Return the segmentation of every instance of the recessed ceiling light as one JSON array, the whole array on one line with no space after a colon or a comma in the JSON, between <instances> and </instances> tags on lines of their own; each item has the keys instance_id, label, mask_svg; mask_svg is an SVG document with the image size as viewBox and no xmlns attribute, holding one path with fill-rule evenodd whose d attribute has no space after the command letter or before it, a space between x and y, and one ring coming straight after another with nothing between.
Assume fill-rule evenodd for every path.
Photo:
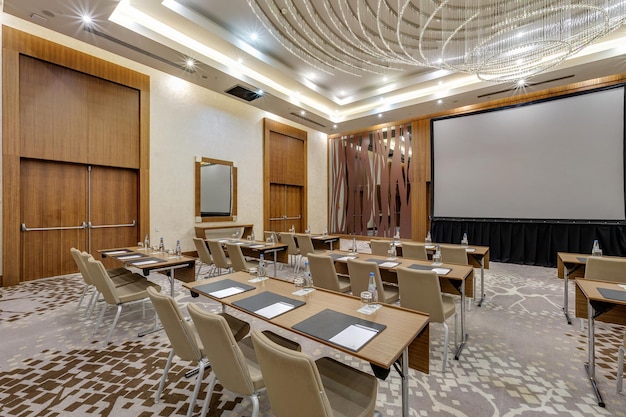
<instances>
[{"instance_id":1,"label":"recessed ceiling light","mask_svg":"<svg viewBox=\"0 0 626 417\"><path fill-rule=\"evenodd\" d=\"M441 105L443 102L443 100L442 99L438 99L437 102L437 104Z\"/></svg>"},{"instance_id":2,"label":"recessed ceiling light","mask_svg":"<svg viewBox=\"0 0 626 417\"><path fill-rule=\"evenodd\" d=\"M196 63L194 59L192 58L187 58L185 61L185 66L188 68L195 68Z\"/></svg>"},{"instance_id":3,"label":"recessed ceiling light","mask_svg":"<svg viewBox=\"0 0 626 417\"><path fill-rule=\"evenodd\" d=\"M93 20L91 16L86 14L82 14L84 15L81 15L81 19L84 24L89 25L93 23Z\"/></svg>"},{"instance_id":4,"label":"recessed ceiling light","mask_svg":"<svg viewBox=\"0 0 626 417\"><path fill-rule=\"evenodd\" d=\"M258 34L256 33L252 33L250 34L250 38L253 42L254 41L258 40Z\"/></svg>"},{"instance_id":5,"label":"recessed ceiling light","mask_svg":"<svg viewBox=\"0 0 626 417\"><path fill-rule=\"evenodd\" d=\"M380 112L378 115L378 118L382 118L383 116L382 112L381 114Z\"/></svg>"},{"instance_id":6,"label":"recessed ceiling light","mask_svg":"<svg viewBox=\"0 0 626 417\"><path fill-rule=\"evenodd\" d=\"M264 92L262 89L260 89L257 91L257 95L262 96L263 96Z\"/></svg>"}]
</instances>

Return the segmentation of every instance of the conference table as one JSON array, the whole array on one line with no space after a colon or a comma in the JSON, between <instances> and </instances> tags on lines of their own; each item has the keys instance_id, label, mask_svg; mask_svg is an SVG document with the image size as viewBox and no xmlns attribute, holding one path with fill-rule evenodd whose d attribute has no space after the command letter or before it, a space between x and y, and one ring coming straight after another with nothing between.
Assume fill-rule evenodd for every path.
<instances>
[{"instance_id":1,"label":"conference table","mask_svg":"<svg viewBox=\"0 0 626 417\"><path fill-rule=\"evenodd\" d=\"M321 234L323 235L311 235L311 240L315 249L326 249L333 250L333 244L340 240L340 236L336 235L327 235Z\"/></svg>"},{"instance_id":2,"label":"conference table","mask_svg":"<svg viewBox=\"0 0 626 417\"><path fill-rule=\"evenodd\" d=\"M564 281L564 292L563 311L568 324L572 323L569 313L569 294L568 287L569 279L574 278L584 278L586 261L590 255L586 254L562 252L557 252L557 274L558 278L562 278Z\"/></svg>"},{"instance_id":3,"label":"conference table","mask_svg":"<svg viewBox=\"0 0 626 417\"><path fill-rule=\"evenodd\" d=\"M242 254L247 257L251 257L259 259L262 253L266 262L270 260L267 254L272 254L274 267L274 275L277 275L277 262L288 263L288 245L284 243L274 242L250 241L246 239L212 239L224 245L227 243L235 244L241 246Z\"/></svg>"},{"instance_id":4,"label":"conference table","mask_svg":"<svg viewBox=\"0 0 626 417\"><path fill-rule=\"evenodd\" d=\"M598 404L601 407L606 407L596 382L595 373L595 321L600 321L619 324L626 325L626 285L613 282L607 282L588 279L575 279L576 287L576 317L584 318L588 318L588 362L584 365Z\"/></svg>"},{"instance_id":5,"label":"conference table","mask_svg":"<svg viewBox=\"0 0 626 417\"><path fill-rule=\"evenodd\" d=\"M357 311L363 307L360 298L318 288L299 296L298 290L291 282L275 278L258 279L242 271L213 278L182 284L188 289L218 302L224 307L230 307L249 314L267 322L386 369L394 366L400 374L402 387L402 416L409 416L408 371L409 367L425 373L429 373L429 315L399 307L384 304L370 315ZM355 339L347 337L351 331L368 335L368 340L363 344L351 346ZM344 329L332 337L324 336L324 331L346 325ZM399 361L400 369L395 365Z\"/></svg>"},{"instance_id":6,"label":"conference table","mask_svg":"<svg viewBox=\"0 0 626 417\"><path fill-rule=\"evenodd\" d=\"M472 266L468 265L448 264L444 263L435 267L430 261L420 261L412 259L399 257L392 258L364 253L353 253L335 250L326 253L334 259L337 273L349 276L347 266L347 259L356 257L360 260L376 262L378 264L382 282L397 286L398 281L396 271L397 267L401 266L419 269L431 269L436 271L440 280L442 291L448 293L456 295L460 295L461 341L458 346L455 355L455 359L458 360L467 341L469 336L466 328L466 296L473 297L473 288L474 270Z\"/></svg>"},{"instance_id":7,"label":"conference table","mask_svg":"<svg viewBox=\"0 0 626 417\"><path fill-rule=\"evenodd\" d=\"M110 258L126 266L131 266L142 270L143 276L148 276L150 272L164 272L170 283L170 295L174 297L174 278L187 283L195 280L195 265L196 259L182 255L178 256L174 254L137 246L133 247L127 247L103 249L96 251L104 258Z\"/></svg>"}]
</instances>

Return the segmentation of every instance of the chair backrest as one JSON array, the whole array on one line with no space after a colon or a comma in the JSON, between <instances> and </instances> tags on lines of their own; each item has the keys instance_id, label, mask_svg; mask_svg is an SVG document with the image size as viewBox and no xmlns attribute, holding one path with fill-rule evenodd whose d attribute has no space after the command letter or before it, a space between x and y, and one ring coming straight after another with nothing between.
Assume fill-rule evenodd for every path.
<instances>
[{"instance_id":1,"label":"chair backrest","mask_svg":"<svg viewBox=\"0 0 626 417\"><path fill-rule=\"evenodd\" d=\"M243 255L240 245L230 243L226 243L226 247L231 261L233 270L237 272L238 271L247 271L248 267L247 263Z\"/></svg>"},{"instance_id":2,"label":"chair backrest","mask_svg":"<svg viewBox=\"0 0 626 417\"><path fill-rule=\"evenodd\" d=\"M330 403L325 392L316 363L311 357L304 353L288 349L275 343L270 340L258 330L254 330L251 336L263 376L272 412L276 417L320 417L333 415Z\"/></svg>"},{"instance_id":3,"label":"chair backrest","mask_svg":"<svg viewBox=\"0 0 626 417\"><path fill-rule=\"evenodd\" d=\"M205 311L195 303L189 303L187 308L192 319L204 348L204 352L211 365L212 370L223 387L230 391L244 395L252 395L255 389L245 357L233 335L231 329L223 316Z\"/></svg>"},{"instance_id":4,"label":"chair backrest","mask_svg":"<svg viewBox=\"0 0 626 417\"><path fill-rule=\"evenodd\" d=\"M447 263L463 265L469 265L468 258L466 248L462 246L446 245L440 245L441 255L443 263Z\"/></svg>"},{"instance_id":5,"label":"chair backrest","mask_svg":"<svg viewBox=\"0 0 626 417\"><path fill-rule=\"evenodd\" d=\"M264 231L264 241L265 239L266 243L268 238L272 238L274 239L274 243L279 243L278 240L278 235L276 232L272 231Z\"/></svg>"},{"instance_id":6,"label":"chair backrest","mask_svg":"<svg viewBox=\"0 0 626 417\"><path fill-rule=\"evenodd\" d=\"M300 254L305 257L310 253L314 253L315 251L310 235L306 234L295 234L295 238L300 251Z\"/></svg>"},{"instance_id":7,"label":"chair backrest","mask_svg":"<svg viewBox=\"0 0 626 417\"><path fill-rule=\"evenodd\" d=\"M626 282L626 259L603 257L590 257L587 258L585 269L585 278L605 281L618 282Z\"/></svg>"},{"instance_id":8,"label":"chair backrest","mask_svg":"<svg viewBox=\"0 0 626 417\"><path fill-rule=\"evenodd\" d=\"M372 254L380 256L387 256L388 254L389 249L392 242L391 241L383 240L371 240L370 243L371 250Z\"/></svg>"},{"instance_id":9,"label":"chair backrest","mask_svg":"<svg viewBox=\"0 0 626 417\"><path fill-rule=\"evenodd\" d=\"M374 272L378 295L378 302L384 302L385 298L384 289L380 275L378 264L374 262L365 261L357 259L348 259L347 263L348 265L348 271L350 279L352 294L358 297L362 291L368 291L369 277L370 272Z\"/></svg>"},{"instance_id":10,"label":"chair backrest","mask_svg":"<svg viewBox=\"0 0 626 417\"><path fill-rule=\"evenodd\" d=\"M402 257L407 258L424 261L428 261L428 258L425 244L415 243L402 242Z\"/></svg>"},{"instance_id":11,"label":"chair backrest","mask_svg":"<svg viewBox=\"0 0 626 417\"><path fill-rule=\"evenodd\" d=\"M86 253L81 253L86 266L86 269L93 283L108 304L117 305L121 303L121 301L117 294L115 287L104 266L101 262L96 260L90 255Z\"/></svg>"},{"instance_id":12,"label":"chair backrest","mask_svg":"<svg viewBox=\"0 0 626 417\"><path fill-rule=\"evenodd\" d=\"M93 283L90 277L81 255L81 251L73 247L70 250L70 252L86 284L93 285Z\"/></svg>"},{"instance_id":13,"label":"chair backrest","mask_svg":"<svg viewBox=\"0 0 626 417\"><path fill-rule=\"evenodd\" d=\"M193 239L196 249L198 256L201 262L207 265L212 265L213 261L211 254L204 240L200 238L194 237Z\"/></svg>"},{"instance_id":14,"label":"chair backrest","mask_svg":"<svg viewBox=\"0 0 626 417\"><path fill-rule=\"evenodd\" d=\"M147 292L162 325L170 341L170 344L175 354L184 360L193 361L197 361L201 359L202 348L196 339L195 332L190 322L187 322L181 312L175 300L170 296L162 293L151 287L148 287Z\"/></svg>"},{"instance_id":15,"label":"chair backrest","mask_svg":"<svg viewBox=\"0 0 626 417\"><path fill-rule=\"evenodd\" d=\"M221 243L217 240L208 239L207 241L212 258L214 263L218 268L225 269L229 269L231 266L228 261L225 254Z\"/></svg>"},{"instance_id":16,"label":"chair backrest","mask_svg":"<svg viewBox=\"0 0 626 417\"><path fill-rule=\"evenodd\" d=\"M280 237L281 243L289 245L288 246L288 254L293 255L298 255L300 252L297 245L295 240L294 233L286 232L282 232L284 233L280 233Z\"/></svg>"},{"instance_id":17,"label":"chair backrest","mask_svg":"<svg viewBox=\"0 0 626 417\"><path fill-rule=\"evenodd\" d=\"M440 281L435 271L417 270L405 267L398 267L396 270L397 274L400 298L400 306L429 314L432 322L442 322L445 320L443 303L441 292Z\"/></svg>"},{"instance_id":18,"label":"chair backrest","mask_svg":"<svg viewBox=\"0 0 626 417\"><path fill-rule=\"evenodd\" d=\"M327 255L310 253L307 257L314 286L327 289L334 291L340 291L339 283L335 267L333 258Z\"/></svg>"}]
</instances>

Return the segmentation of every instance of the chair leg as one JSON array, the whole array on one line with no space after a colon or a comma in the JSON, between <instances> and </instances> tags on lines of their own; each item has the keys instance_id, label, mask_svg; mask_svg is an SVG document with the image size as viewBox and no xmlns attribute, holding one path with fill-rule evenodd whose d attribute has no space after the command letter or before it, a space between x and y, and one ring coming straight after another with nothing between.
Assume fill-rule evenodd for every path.
<instances>
[{"instance_id":1,"label":"chair leg","mask_svg":"<svg viewBox=\"0 0 626 417\"><path fill-rule=\"evenodd\" d=\"M622 392L623 382L623 377L624 359L625 351L624 346L620 346L618 353L618 360L617 381L617 392L618 394Z\"/></svg>"},{"instance_id":2,"label":"chair leg","mask_svg":"<svg viewBox=\"0 0 626 417\"><path fill-rule=\"evenodd\" d=\"M216 378L215 373L211 373L209 380L209 385L208 385L206 397L203 405L201 413L201 417L205 417L209 409L211 397L216 383Z\"/></svg>"},{"instance_id":3,"label":"chair leg","mask_svg":"<svg viewBox=\"0 0 626 417\"><path fill-rule=\"evenodd\" d=\"M198 366L199 366L199 370L195 386L194 391L191 398L188 412L186 417L191 417L193 413L193 410L195 406L196 400L198 396L201 384L204 374L205 364L203 360L200 360Z\"/></svg>"},{"instance_id":4,"label":"chair leg","mask_svg":"<svg viewBox=\"0 0 626 417\"><path fill-rule=\"evenodd\" d=\"M250 397L253 407L252 417L258 417L259 413L259 400L258 395L259 394L255 393L250 396Z\"/></svg>"},{"instance_id":5,"label":"chair leg","mask_svg":"<svg viewBox=\"0 0 626 417\"><path fill-rule=\"evenodd\" d=\"M87 292L90 286L89 285L85 285L82 293L77 306L75 310L79 310L81 306Z\"/></svg>"},{"instance_id":6,"label":"chair leg","mask_svg":"<svg viewBox=\"0 0 626 417\"><path fill-rule=\"evenodd\" d=\"M95 334L98 330L100 326L104 316L105 311L107 307L107 305L108 304L104 303L97 322L93 332L92 334Z\"/></svg>"},{"instance_id":7,"label":"chair leg","mask_svg":"<svg viewBox=\"0 0 626 417\"><path fill-rule=\"evenodd\" d=\"M90 318L93 311L94 310L97 303L97 298L99 294L99 290L95 289L90 298L90 299L89 303L85 312L84 316L88 319Z\"/></svg>"},{"instance_id":8,"label":"chair leg","mask_svg":"<svg viewBox=\"0 0 626 417\"><path fill-rule=\"evenodd\" d=\"M113 321L108 333L105 341L105 345L108 345L114 329L120 316L120 314L122 309L122 305L120 303L118 306L117 304L117 309L116 314Z\"/></svg>"},{"instance_id":9,"label":"chair leg","mask_svg":"<svg viewBox=\"0 0 626 417\"><path fill-rule=\"evenodd\" d=\"M445 331L444 351L443 356L442 373L445 373L446 369L448 351L449 335L449 329L447 325L444 320L443 324Z\"/></svg>"},{"instance_id":10,"label":"chair leg","mask_svg":"<svg viewBox=\"0 0 626 417\"><path fill-rule=\"evenodd\" d=\"M158 403L165 384L166 378L167 380L169 370L174 356L174 351L172 348L168 356L161 380L159 384L159 386L155 395L155 403Z\"/></svg>"}]
</instances>

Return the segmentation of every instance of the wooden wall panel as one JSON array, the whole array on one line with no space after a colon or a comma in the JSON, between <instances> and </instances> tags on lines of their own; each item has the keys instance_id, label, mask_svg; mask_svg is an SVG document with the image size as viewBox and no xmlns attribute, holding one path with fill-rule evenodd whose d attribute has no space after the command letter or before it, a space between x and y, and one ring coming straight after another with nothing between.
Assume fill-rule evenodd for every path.
<instances>
[{"instance_id":1,"label":"wooden wall panel","mask_svg":"<svg viewBox=\"0 0 626 417\"><path fill-rule=\"evenodd\" d=\"M101 90L92 100L101 105L123 96L132 97L126 103L108 111L106 115L109 121L113 120L108 130L103 132L101 128L106 125L106 121L92 124L93 137L114 137L118 142L106 143L108 139L98 140L92 148L87 148L86 154L98 154L95 163L110 163L114 166L137 166L139 181L138 188L139 200L138 219L140 236L149 231L149 179L150 157L149 153L150 95L150 77L95 57L3 25L2 30L3 58L2 62L3 92L3 118L2 122L3 136L3 183L16 185L11 187L3 187L3 269L2 286L17 285L23 278L21 274L22 264L21 249L19 244L21 236L20 227L20 157L28 155L42 157L53 153L53 158L61 160L78 159L84 162L83 152L84 134L80 143L72 143L71 147L65 137L45 155L36 153L43 144L30 142L23 150L20 129L32 121L37 122L37 114L25 105L23 121L20 115L20 97L33 98L34 92L20 91L20 55L27 59L39 60L71 70L93 81L117 85L103 95ZM139 141L135 154L129 152L120 131L132 131ZM75 116L82 109L63 107L63 103L57 101L54 105ZM119 123L119 117L124 114L137 116L130 124ZM59 150L70 149L77 157L67 158L66 154ZM73 83L64 94L77 93ZM72 117L71 123L82 123L81 117ZM50 123L60 124L55 116ZM34 133L26 133L30 137L34 137Z\"/></svg>"}]
</instances>

